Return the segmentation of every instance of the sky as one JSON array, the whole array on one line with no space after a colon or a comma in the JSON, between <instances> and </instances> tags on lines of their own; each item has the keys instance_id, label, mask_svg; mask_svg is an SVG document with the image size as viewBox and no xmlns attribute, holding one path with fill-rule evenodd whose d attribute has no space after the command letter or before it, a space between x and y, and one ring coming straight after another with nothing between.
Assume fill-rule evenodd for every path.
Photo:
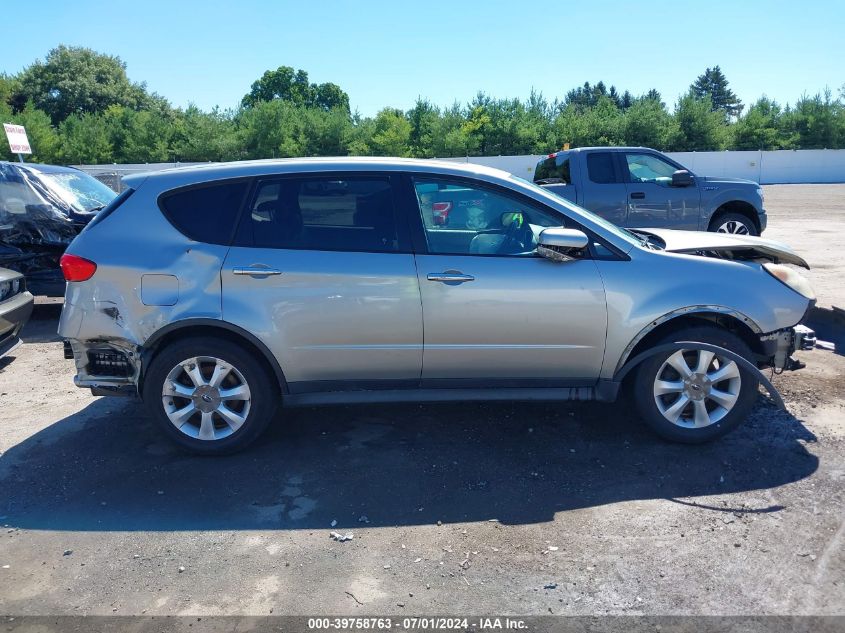
<instances>
[{"instance_id":1,"label":"sky","mask_svg":"<svg viewBox=\"0 0 845 633\"><path fill-rule=\"evenodd\" d=\"M338 1L207 0L57 1L14 3L4 0L2 73L17 73L59 44L83 46L122 58L132 81L142 82L177 106L234 108L264 71L285 65L306 70L312 83L335 82L349 94L352 109L370 117L385 106L410 109L419 95L440 106L469 101L480 90L496 97L527 97L533 88L551 100L584 83L601 81L637 95L656 87L670 106L707 67L720 65L734 91L747 104L764 94L783 104L830 87L836 95L845 82L845 1L825 0L799 2L746 0L693 2L653 0L555 0L547 3L494 0Z\"/></svg>"}]
</instances>

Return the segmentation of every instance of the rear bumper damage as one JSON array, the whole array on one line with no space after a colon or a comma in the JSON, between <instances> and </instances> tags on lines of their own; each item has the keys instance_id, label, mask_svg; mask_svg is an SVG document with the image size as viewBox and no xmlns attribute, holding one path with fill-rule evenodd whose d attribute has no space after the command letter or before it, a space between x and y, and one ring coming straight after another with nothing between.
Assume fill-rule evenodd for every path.
<instances>
[{"instance_id":1,"label":"rear bumper damage","mask_svg":"<svg viewBox=\"0 0 845 633\"><path fill-rule=\"evenodd\" d=\"M91 389L93 395L98 396L106 395L123 396L137 395L137 388L141 367L140 355L137 347L125 341L90 341L64 340L64 354L65 358L74 360L77 372L73 383L78 387Z\"/></svg>"}]
</instances>

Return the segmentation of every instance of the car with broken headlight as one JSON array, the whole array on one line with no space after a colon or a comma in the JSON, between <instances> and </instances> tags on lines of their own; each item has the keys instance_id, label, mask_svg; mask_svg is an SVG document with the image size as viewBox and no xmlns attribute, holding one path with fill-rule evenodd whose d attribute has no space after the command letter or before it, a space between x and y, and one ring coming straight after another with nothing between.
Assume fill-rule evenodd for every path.
<instances>
[{"instance_id":1,"label":"car with broken headlight","mask_svg":"<svg viewBox=\"0 0 845 633\"><path fill-rule=\"evenodd\" d=\"M61 262L68 285L59 330L76 368L75 383L99 395L141 395L162 432L185 449L211 455L239 450L257 438L282 407L359 403L482 400L615 401L627 383L641 418L662 437L691 444L711 440L737 427L753 408L761 383L777 398L761 369L799 369L794 351L812 346L813 332L799 324L814 303L813 289L797 269L808 264L786 245L757 237L684 231L623 229L539 187L502 171L474 165L403 159L326 158L261 161L187 167L125 178L126 190L75 238ZM431 222L433 204L454 194L476 209L457 225Z\"/></svg>"}]
</instances>

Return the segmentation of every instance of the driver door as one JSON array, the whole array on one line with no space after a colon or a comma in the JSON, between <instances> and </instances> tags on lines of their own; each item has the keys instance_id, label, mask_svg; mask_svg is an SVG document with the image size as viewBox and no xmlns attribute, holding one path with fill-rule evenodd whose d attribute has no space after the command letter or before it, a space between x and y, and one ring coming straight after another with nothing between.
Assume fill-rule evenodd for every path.
<instances>
[{"instance_id":1,"label":"driver door","mask_svg":"<svg viewBox=\"0 0 845 633\"><path fill-rule=\"evenodd\" d=\"M625 151L622 167L628 195L628 210L626 226L633 228L664 228L694 230L699 229L700 203L700 193L697 186L679 187L671 186L672 175L679 167L652 153L645 152Z\"/></svg>"},{"instance_id":2,"label":"driver door","mask_svg":"<svg viewBox=\"0 0 845 633\"><path fill-rule=\"evenodd\" d=\"M422 386L538 386L538 379L543 386L588 386L596 383L601 367L605 343L607 316L604 288L595 263L589 256L559 264L536 255L536 240L542 228L567 224L567 219L556 211L507 190L470 180L418 175L412 177L414 199L410 216L417 243L416 263L423 310L424 336Z\"/></svg>"}]
</instances>

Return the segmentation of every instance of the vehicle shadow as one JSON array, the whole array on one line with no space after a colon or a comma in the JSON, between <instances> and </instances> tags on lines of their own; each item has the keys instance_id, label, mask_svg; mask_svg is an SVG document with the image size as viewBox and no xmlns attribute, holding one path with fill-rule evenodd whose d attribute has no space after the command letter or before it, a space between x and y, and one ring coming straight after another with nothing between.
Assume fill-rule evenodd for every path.
<instances>
[{"instance_id":1,"label":"vehicle shadow","mask_svg":"<svg viewBox=\"0 0 845 633\"><path fill-rule=\"evenodd\" d=\"M508 403L335 407L285 411L265 436L242 454L206 459L181 453L164 440L137 401L100 398L78 412L46 428L0 455L0 515L4 524L27 529L72 530L171 530L328 529L334 519L339 530L363 527L362 514L370 527L496 520L510 525L551 521L555 513L629 500L671 499L708 508L708 503L695 497L771 488L806 478L818 468L818 460L801 445L816 439L797 419L761 400L745 426L720 441L700 446L673 445L658 440L619 405ZM779 506L709 508L715 511L772 512Z\"/></svg>"},{"instance_id":2,"label":"vehicle shadow","mask_svg":"<svg viewBox=\"0 0 845 633\"><path fill-rule=\"evenodd\" d=\"M27 343L39 343L56 342L61 340L57 332L58 322L63 304L60 302L45 302L41 300L34 303L32 315L29 320L21 332L21 338Z\"/></svg>"}]
</instances>

